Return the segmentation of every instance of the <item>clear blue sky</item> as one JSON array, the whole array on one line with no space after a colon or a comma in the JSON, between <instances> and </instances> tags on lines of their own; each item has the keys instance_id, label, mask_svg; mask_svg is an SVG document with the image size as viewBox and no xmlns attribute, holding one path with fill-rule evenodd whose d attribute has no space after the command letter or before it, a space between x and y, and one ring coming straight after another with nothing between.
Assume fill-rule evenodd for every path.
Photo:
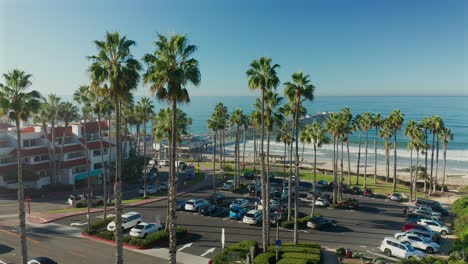
<instances>
[{"instance_id":1,"label":"clear blue sky","mask_svg":"<svg viewBox=\"0 0 468 264\"><path fill-rule=\"evenodd\" d=\"M230 1L210 0L162 1L40 0L20 1L0 0L0 73L4 73L16 67L33 74L33 88L45 94L53 92L60 95L70 95L79 85L89 82L86 70L89 64L86 56L96 53L92 41L103 38L106 31L119 31L138 43L133 53L137 59L154 49L153 43L156 33L187 33L192 43L199 47L196 57L200 62L202 81L200 86L191 90L191 95L253 95L248 89L245 73L251 61L262 56L272 57L274 62L281 65L279 73L282 82L288 81L293 72L302 70L310 75L316 88L316 95L468 95L467 36L468 32L467 1L458 0L382 1L341 0L305 1L256 1L242 0ZM149 95L148 87L140 86L137 95Z\"/></svg>"}]
</instances>

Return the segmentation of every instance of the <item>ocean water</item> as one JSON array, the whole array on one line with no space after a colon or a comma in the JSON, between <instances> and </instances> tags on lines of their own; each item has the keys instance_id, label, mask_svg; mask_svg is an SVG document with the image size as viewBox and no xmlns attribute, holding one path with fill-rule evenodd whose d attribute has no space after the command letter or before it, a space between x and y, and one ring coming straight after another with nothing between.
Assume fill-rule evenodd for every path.
<instances>
[{"instance_id":1,"label":"ocean water","mask_svg":"<svg viewBox=\"0 0 468 264\"><path fill-rule=\"evenodd\" d=\"M399 109L404 115L405 123L410 120L420 121L425 116L440 115L444 120L446 127L450 128L454 136L454 141L449 143L447 154L447 167L455 170L468 171L468 97L435 97L413 96L349 96L345 97L337 96L316 96L313 102L309 102L305 104L308 114L327 111L332 112L339 111L345 107L349 107L353 115L365 112L380 113L384 118L394 109ZM190 104L180 106L192 118L193 123L189 130L191 134L202 134L211 133L207 127L207 122L217 102L223 102L231 112L240 107L248 115L254 109L253 104L257 97L253 96L224 97L220 96L192 96ZM410 154L407 148L407 139L403 134L403 128L397 136L398 144L398 156L402 163L409 163ZM356 131L351 137L351 154L358 153L358 135ZM373 159L373 148L374 130L369 130L369 151L370 163ZM320 151L319 155L331 156L332 145L326 145ZM272 149L282 155L282 144L273 143ZM379 137L379 160L383 158L382 142ZM159 109L168 105L155 101L155 108ZM306 146L306 156L312 154L312 149ZM442 161L442 150L438 156ZM350 159L355 159L357 155L352 155Z\"/></svg>"}]
</instances>

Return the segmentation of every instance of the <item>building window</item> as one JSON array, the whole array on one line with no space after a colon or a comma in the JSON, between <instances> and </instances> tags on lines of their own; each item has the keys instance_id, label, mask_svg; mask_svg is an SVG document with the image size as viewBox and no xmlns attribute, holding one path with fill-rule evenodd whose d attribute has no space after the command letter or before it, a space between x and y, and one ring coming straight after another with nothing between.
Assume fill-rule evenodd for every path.
<instances>
[{"instance_id":1,"label":"building window","mask_svg":"<svg viewBox=\"0 0 468 264\"><path fill-rule=\"evenodd\" d=\"M98 150L94 150L93 152L93 156L100 156L101 154L101 152L99 148ZM108 149L106 148L103 149L103 153L104 155L108 154Z\"/></svg>"},{"instance_id":2,"label":"building window","mask_svg":"<svg viewBox=\"0 0 468 264\"><path fill-rule=\"evenodd\" d=\"M43 170L41 171L39 171L39 177L46 177L47 175L47 171Z\"/></svg>"},{"instance_id":3,"label":"building window","mask_svg":"<svg viewBox=\"0 0 468 264\"><path fill-rule=\"evenodd\" d=\"M28 147L42 146L43 144L41 140L42 139L37 138L35 139L24 139L23 142L23 147L27 148Z\"/></svg>"},{"instance_id":4,"label":"building window","mask_svg":"<svg viewBox=\"0 0 468 264\"><path fill-rule=\"evenodd\" d=\"M85 157L85 153L83 152L71 152L73 153L68 153L67 156L68 159L73 159L78 158Z\"/></svg>"},{"instance_id":5,"label":"building window","mask_svg":"<svg viewBox=\"0 0 468 264\"><path fill-rule=\"evenodd\" d=\"M48 160L48 155L43 155L39 156L35 156L34 158L34 162L37 162L44 161Z\"/></svg>"},{"instance_id":6,"label":"building window","mask_svg":"<svg viewBox=\"0 0 468 264\"><path fill-rule=\"evenodd\" d=\"M86 166L81 166L79 167L74 167L72 170L72 174L76 174L78 173L85 172L86 170Z\"/></svg>"},{"instance_id":7,"label":"building window","mask_svg":"<svg viewBox=\"0 0 468 264\"><path fill-rule=\"evenodd\" d=\"M102 167L102 163L95 163L94 165L94 169L101 169Z\"/></svg>"}]
</instances>

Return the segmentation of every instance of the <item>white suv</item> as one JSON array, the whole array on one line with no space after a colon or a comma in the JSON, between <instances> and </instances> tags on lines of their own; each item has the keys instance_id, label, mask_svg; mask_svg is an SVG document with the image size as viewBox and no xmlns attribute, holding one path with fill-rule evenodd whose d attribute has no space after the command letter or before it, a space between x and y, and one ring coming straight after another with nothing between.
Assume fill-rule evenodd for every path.
<instances>
[{"instance_id":1,"label":"white suv","mask_svg":"<svg viewBox=\"0 0 468 264\"><path fill-rule=\"evenodd\" d=\"M135 226L141 222L143 222L142 216L139 213L135 212L130 212L122 215L122 228L123 230L131 228ZM114 220L107 225L107 230L112 232L116 230L116 224Z\"/></svg>"},{"instance_id":2,"label":"white suv","mask_svg":"<svg viewBox=\"0 0 468 264\"><path fill-rule=\"evenodd\" d=\"M421 219L421 220L417 222L417 224L425 226L432 231L437 232L444 236L450 233L450 228L446 226L439 222L431 220L425 219Z\"/></svg>"},{"instance_id":3,"label":"white suv","mask_svg":"<svg viewBox=\"0 0 468 264\"><path fill-rule=\"evenodd\" d=\"M209 203L207 200L197 199L191 199L187 201L185 205L185 210L188 211L195 211L197 212L199 208L202 204Z\"/></svg>"},{"instance_id":4,"label":"white suv","mask_svg":"<svg viewBox=\"0 0 468 264\"><path fill-rule=\"evenodd\" d=\"M407 242L411 244L414 247L418 249L423 250L428 253L431 254L435 253L440 251L440 246L436 243L431 240L428 239L414 234L406 234L402 236L400 236L399 240L403 242Z\"/></svg>"},{"instance_id":5,"label":"white suv","mask_svg":"<svg viewBox=\"0 0 468 264\"><path fill-rule=\"evenodd\" d=\"M423 252L420 251L415 249L409 244L404 243L394 238L390 237L385 237L381 244L379 248L382 252L389 257L392 256L399 257L397 258L407 259L411 257L422 258L425 256Z\"/></svg>"},{"instance_id":6,"label":"white suv","mask_svg":"<svg viewBox=\"0 0 468 264\"><path fill-rule=\"evenodd\" d=\"M243 218L243 222L247 224L251 224L255 225L261 222L262 222L262 211L260 210L250 210L250 211L246 213L246 214Z\"/></svg>"}]
</instances>

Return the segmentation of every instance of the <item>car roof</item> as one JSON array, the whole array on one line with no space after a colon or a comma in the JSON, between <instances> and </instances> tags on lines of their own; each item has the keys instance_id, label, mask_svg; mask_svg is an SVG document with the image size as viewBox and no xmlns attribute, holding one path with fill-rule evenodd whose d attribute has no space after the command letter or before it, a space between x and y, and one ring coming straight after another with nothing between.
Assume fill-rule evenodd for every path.
<instances>
[{"instance_id":1,"label":"car roof","mask_svg":"<svg viewBox=\"0 0 468 264\"><path fill-rule=\"evenodd\" d=\"M36 261L41 263L48 264L57 263L51 259L47 257L37 257L32 260L30 261Z\"/></svg>"},{"instance_id":2,"label":"car roof","mask_svg":"<svg viewBox=\"0 0 468 264\"><path fill-rule=\"evenodd\" d=\"M384 240L389 240L389 241L401 243L401 241L399 241L399 240L392 237L384 237Z\"/></svg>"},{"instance_id":3,"label":"car roof","mask_svg":"<svg viewBox=\"0 0 468 264\"><path fill-rule=\"evenodd\" d=\"M254 214L258 212L260 212L262 211L258 209L256 210L257 209L253 209L249 211L246 213L253 214Z\"/></svg>"},{"instance_id":4,"label":"car roof","mask_svg":"<svg viewBox=\"0 0 468 264\"><path fill-rule=\"evenodd\" d=\"M123 217L127 216L140 215L138 212L129 212L124 214L121 216Z\"/></svg>"}]
</instances>

